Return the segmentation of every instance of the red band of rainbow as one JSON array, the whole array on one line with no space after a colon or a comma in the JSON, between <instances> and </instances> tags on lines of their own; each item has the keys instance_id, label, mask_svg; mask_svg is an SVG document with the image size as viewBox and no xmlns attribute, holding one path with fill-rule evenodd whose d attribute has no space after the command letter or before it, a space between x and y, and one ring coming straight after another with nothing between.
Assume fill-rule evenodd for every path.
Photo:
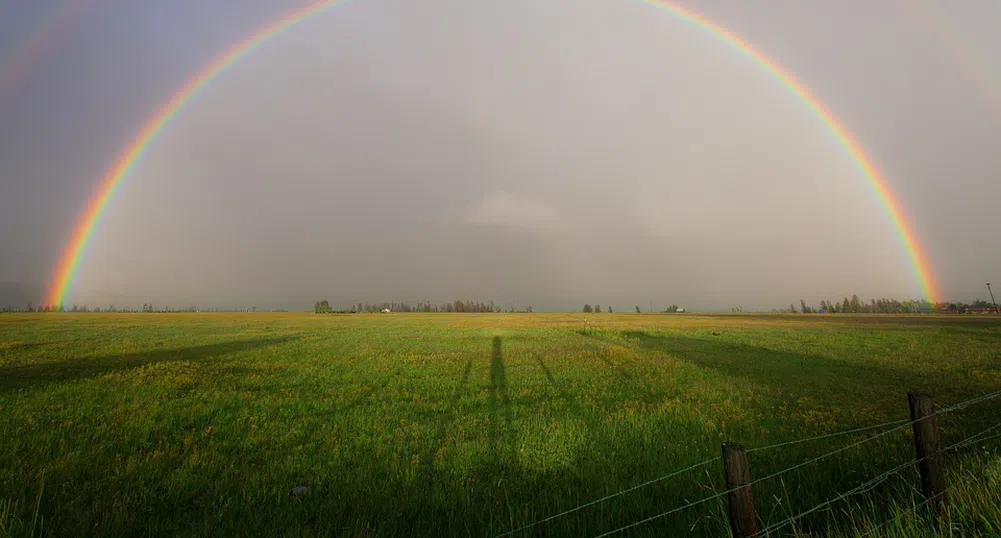
<instances>
[{"instance_id":1,"label":"red band of rainbow","mask_svg":"<svg viewBox=\"0 0 1001 538\"><path fill-rule=\"evenodd\" d=\"M189 80L157 113L127 147L98 186L79 219L56 267L45 301L50 305L62 305L71 289L82 256L116 192L158 135L198 93L229 67L267 41L300 23L349 0L326 0L317 2L283 16L231 48ZM697 26L759 65L807 105L810 110L837 138L884 207L907 253L914 276L926 298L934 302L940 299L928 260L899 202L890 189L888 183L851 134L821 102L817 99L795 78L778 64L727 29L690 10L664 0L643 0L668 12L679 19Z\"/></svg>"}]
</instances>

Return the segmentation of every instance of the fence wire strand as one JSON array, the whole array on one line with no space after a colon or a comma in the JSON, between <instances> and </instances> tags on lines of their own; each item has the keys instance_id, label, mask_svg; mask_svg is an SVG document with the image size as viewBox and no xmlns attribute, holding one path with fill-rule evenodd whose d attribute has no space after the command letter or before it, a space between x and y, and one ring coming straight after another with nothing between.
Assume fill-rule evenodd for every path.
<instances>
[{"instance_id":1,"label":"fence wire strand","mask_svg":"<svg viewBox=\"0 0 1001 538\"><path fill-rule=\"evenodd\" d=\"M719 457L714 457L674 472L648 481L618 492L606 496L565 511L521 527L496 536L495 538L499 538L512 535L514 534L567 515L591 506L595 505L653 484L712 463L718 461Z\"/></svg>"},{"instance_id":2,"label":"fence wire strand","mask_svg":"<svg viewBox=\"0 0 1001 538\"><path fill-rule=\"evenodd\" d=\"M796 469L806 466L830 456L858 446L867 442L888 435L911 424L908 422L889 430L811 459L752 481L745 485L730 489L724 491L698 501L688 503L682 506L599 535L594 538L602 538L672 514L701 504L723 496L738 489L750 486L776 477Z\"/></svg>"},{"instance_id":3,"label":"fence wire strand","mask_svg":"<svg viewBox=\"0 0 1001 538\"><path fill-rule=\"evenodd\" d=\"M682 469L606 496L554 515L496 536L493 538L500 538L512 535L536 526L565 516L575 512L606 501L681 474L701 467L719 460L717 456ZM874 425L850 429L822 435L748 449L747 453L756 452L823 439L847 435L901 424L907 422L907 418Z\"/></svg>"},{"instance_id":4,"label":"fence wire strand","mask_svg":"<svg viewBox=\"0 0 1001 538\"><path fill-rule=\"evenodd\" d=\"M864 534L858 538L864 538L871 535L901 517L905 513L918 510L938 497L948 493L948 487L946 490L926 499L906 510L898 513L886 521L872 528ZM963 481L969 481L967 479Z\"/></svg>"},{"instance_id":5,"label":"fence wire strand","mask_svg":"<svg viewBox=\"0 0 1001 538\"><path fill-rule=\"evenodd\" d=\"M972 478L970 475L965 475L959 482L951 488L946 487L945 491L933 495L903 511L895 514L889 519L871 528L858 538L865 538L872 535L875 532L898 520L902 515L912 512L917 512L922 507L947 493L952 489L959 485L964 485L969 484ZM1000 436L992 436L987 439L992 439Z\"/></svg>"},{"instance_id":6,"label":"fence wire strand","mask_svg":"<svg viewBox=\"0 0 1001 538\"><path fill-rule=\"evenodd\" d=\"M718 461L718 456L713 458L703 461L685 468L606 496L581 505L496 536L494 538L509 536L547 522L560 518L575 512L637 490L709 464ZM875 425L851 429L813 437L768 445L747 450L747 452L757 452L822 439L842 436L899 424L908 421L903 419Z\"/></svg>"},{"instance_id":7,"label":"fence wire strand","mask_svg":"<svg viewBox=\"0 0 1001 538\"><path fill-rule=\"evenodd\" d=\"M883 437L915 423L915 420L902 419L874 425L855 428L827 434L748 449L747 454L824 439L847 435L893 426L893 428L796 465L751 482L751 484L770 479L865 443L869 441ZM586 503L495 536L494 538L503 538L560 518L584 509L607 501L715 462L720 458L714 457L684 468ZM1001 396L1001 390L989 393L952 405L944 407L937 406L935 414L940 415L965 408L980 402ZM602 535L606 536L645 522L674 513L670 511ZM678 511L706 502L729 492L725 491L719 494L679 507Z\"/></svg>"},{"instance_id":8,"label":"fence wire strand","mask_svg":"<svg viewBox=\"0 0 1001 538\"><path fill-rule=\"evenodd\" d=\"M988 433L1000 427L1001 427L1001 423L998 423L980 432L944 449L944 451L962 448L966 446L991 439L1000 436L998 435L983 437Z\"/></svg>"},{"instance_id":9,"label":"fence wire strand","mask_svg":"<svg viewBox=\"0 0 1001 538\"><path fill-rule=\"evenodd\" d=\"M879 424L851 429L817 436L808 438L795 440L747 449L746 452L751 453L787 446L823 439L847 435L901 424L908 421L908 419L902 419Z\"/></svg>"},{"instance_id":10,"label":"fence wire strand","mask_svg":"<svg viewBox=\"0 0 1001 538\"><path fill-rule=\"evenodd\" d=\"M887 480L893 475L898 473L902 470L918 463L924 459L920 460L916 459L909 461L881 474L876 477L865 482L854 488L825 501L801 513L767 527L760 532L764 537L791 524L807 515L848 497L853 495L866 493L874 489Z\"/></svg>"},{"instance_id":11,"label":"fence wire strand","mask_svg":"<svg viewBox=\"0 0 1001 538\"><path fill-rule=\"evenodd\" d=\"M807 515L852 495L861 494L870 491L893 475L908 467L919 463L929 456L925 456L919 459L915 459L894 468L852 489L825 501L797 515L769 526L761 531L762 535L767 535L784 527ZM1001 422L951 445L940 451L944 452L955 450L993 437L983 438L984 435L1001 426Z\"/></svg>"},{"instance_id":12,"label":"fence wire strand","mask_svg":"<svg viewBox=\"0 0 1001 538\"><path fill-rule=\"evenodd\" d=\"M928 417L922 417L917 419L907 421L895 427L798 464L752 481L745 485L724 491L705 498L699 501L691 502L673 509L598 535L594 538L602 538L649 522L713 500L741 488L750 486L776 477L793 470L798 469L839 453L893 433L923 420ZM995 398L1001 395L1001 390L985 394L935 411L932 417L963 409L980 402ZM997 424L974 436L985 433L1001 425ZM947 450L959 447L954 445L946 449ZM916 462L912 461L905 465L911 465ZM960 442L966 442L971 438L967 438Z\"/></svg>"}]
</instances>

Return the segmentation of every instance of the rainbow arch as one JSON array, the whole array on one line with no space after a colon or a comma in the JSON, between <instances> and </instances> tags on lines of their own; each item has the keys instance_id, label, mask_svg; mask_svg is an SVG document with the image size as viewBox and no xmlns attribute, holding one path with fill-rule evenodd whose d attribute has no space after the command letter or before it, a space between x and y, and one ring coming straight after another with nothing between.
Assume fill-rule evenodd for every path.
<instances>
[{"instance_id":1,"label":"rainbow arch","mask_svg":"<svg viewBox=\"0 0 1001 538\"><path fill-rule=\"evenodd\" d=\"M53 15L45 19L31 37L4 62L0 64L0 100L5 99L25 76L29 69L53 43L66 33L89 11L96 5L97 0L74 0L68 5L55 11Z\"/></svg>"},{"instance_id":2,"label":"rainbow arch","mask_svg":"<svg viewBox=\"0 0 1001 538\"><path fill-rule=\"evenodd\" d=\"M914 0L906 3L913 9L905 10L912 18L941 44L944 50L952 59L956 67L971 84L974 89L996 119L1001 120L1001 79L994 70L990 69L991 64L979 53L960 29L946 21L942 15L936 12L937 7L926 0Z\"/></svg>"},{"instance_id":3,"label":"rainbow arch","mask_svg":"<svg viewBox=\"0 0 1001 538\"><path fill-rule=\"evenodd\" d=\"M303 22L350 0L323 0L285 14L226 51L192 78L164 104L124 150L98 185L76 225L57 263L45 300L46 304L62 305L70 291L83 254L116 193L156 138L191 100L229 67L271 39ZM908 256L913 275L926 298L934 302L940 299L929 261L900 203L891 190L887 181L847 128L788 71L735 34L698 13L666 0L641 0L667 12L678 19L696 26L758 65L803 102L809 109L836 137L857 168L867 180L874 194L884 207Z\"/></svg>"}]
</instances>

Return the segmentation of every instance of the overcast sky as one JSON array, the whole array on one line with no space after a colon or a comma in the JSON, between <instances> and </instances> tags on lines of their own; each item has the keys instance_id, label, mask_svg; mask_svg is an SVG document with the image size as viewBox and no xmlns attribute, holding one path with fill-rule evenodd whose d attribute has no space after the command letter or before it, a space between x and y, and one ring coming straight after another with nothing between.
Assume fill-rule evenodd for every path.
<instances>
[{"instance_id":1,"label":"overcast sky","mask_svg":"<svg viewBox=\"0 0 1001 538\"><path fill-rule=\"evenodd\" d=\"M695 308L774 307L847 295L915 297L922 295L899 238L872 190L831 132L776 79L714 37L640 0L354 0L307 21L248 55L192 101L154 144L124 185L86 252L70 301L84 303L307 307L320 298L342 307L357 301L481 299L545 309L599 302L623 309L674 302ZM985 281L1001 281L1001 33L1001 2L873 0L690 0L682 3L735 32L786 67L849 128L889 180L915 227L947 299L986 298ZM306 3L301 0L0 0L0 284L37 300L88 197L122 150L166 100L215 57L270 21Z\"/></svg>"}]
</instances>

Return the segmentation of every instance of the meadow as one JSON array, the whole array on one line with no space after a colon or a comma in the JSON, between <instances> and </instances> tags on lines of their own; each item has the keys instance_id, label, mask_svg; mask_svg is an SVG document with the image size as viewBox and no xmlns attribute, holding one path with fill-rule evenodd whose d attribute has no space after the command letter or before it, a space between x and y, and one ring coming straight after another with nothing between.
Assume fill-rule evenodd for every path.
<instances>
[{"instance_id":1,"label":"meadow","mask_svg":"<svg viewBox=\"0 0 1001 538\"><path fill-rule=\"evenodd\" d=\"M516 536L596 536L724 491L720 444L731 439L751 449L909 418L906 393L923 390L944 406L1001 389L1001 322L994 316L730 315L586 314L548 314L13 314L0 316L0 536L252 536L495 536L707 460L708 464L520 531ZM911 429L886 427L749 452L752 480L805 464L753 486L760 527L780 522L900 465L886 480L798 519L774 536L1001 536L1001 441L990 435L946 454L950 508L938 519L921 510L917 475ZM618 536L729 536L725 495L618 532ZM940 416L943 444L954 444L999 422L1000 397ZM309 488L302 496L290 493L297 485Z\"/></svg>"}]
</instances>

